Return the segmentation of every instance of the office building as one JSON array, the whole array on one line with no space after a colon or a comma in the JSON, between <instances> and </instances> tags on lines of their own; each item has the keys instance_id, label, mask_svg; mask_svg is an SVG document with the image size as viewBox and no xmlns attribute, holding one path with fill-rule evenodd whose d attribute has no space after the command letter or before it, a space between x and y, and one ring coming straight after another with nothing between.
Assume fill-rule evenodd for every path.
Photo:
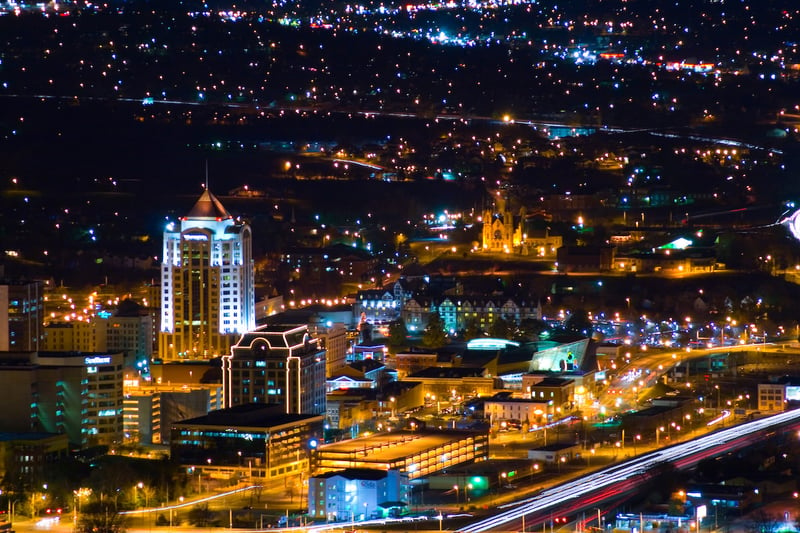
<instances>
[{"instance_id":1,"label":"office building","mask_svg":"<svg viewBox=\"0 0 800 533\"><path fill-rule=\"evenodd\" d=\"M325 414L326 359L324 350L320 348L318 339L311 336L306 325L294 326L266 325L244 334L236 345L232 347L230 355L223 356L222 366L225 401L228 407L250 403L278 403L285 406L285 413Z\"/></svg>"},{"instance_id":2,"label":"office building","mask_svg":"<svg viewBox=\"0 0 800 533\"><path fill-rule=\"evenodd\" d=\"M233 218L214 195L205 190L190 212L180 220L180 229L169 223L164 233L161 298L161 328L159 340L159 356L165 360L206 359L227 353L238 335L255 328L254 271L251 248L251 231L248 225Z\"/></svg>"},{"instance_id":3,"label":"office building","mask_svg":"<svg viewBox=\"0 0 800 533\"><path fill-rule=\"evenodd\" d=\"M320 415L288 414L284 412L284 406L273 404L245 404L215 411L204 416L173 423L170 442L171 457L181 465L203 477L213 476L219 478L249 478L250 483L263 484L278 479L301 476L309 472L309 453L321 440L324 416Z\"/></svg>"},{"instance_id":4,"label":"office building","mask_svg":"<svg viewBox=\"0 0 800 533\"><path fill-rule=\"evenodd\" d=\"M9 280L0 280L0 351L35 351L40 349L43 336L44 304L43 283L39 281Z\"/></svg>"},{"instance_id":5,"label":"office building","mask_svg":"<svg viewBox=\"0 0 800 533\"><path fill-rule=\"evenodd\" d=\"M0 374L0 387L4 392L4 400L15 409L7 409L0 421L0 431L13 432L42 432L66 434L72 446L85 447L100 445L112 445L122 442L123 430L123 357L121 353L105 353L7 352L0 355L3 370Z\"/></svg>"}]
</instances>

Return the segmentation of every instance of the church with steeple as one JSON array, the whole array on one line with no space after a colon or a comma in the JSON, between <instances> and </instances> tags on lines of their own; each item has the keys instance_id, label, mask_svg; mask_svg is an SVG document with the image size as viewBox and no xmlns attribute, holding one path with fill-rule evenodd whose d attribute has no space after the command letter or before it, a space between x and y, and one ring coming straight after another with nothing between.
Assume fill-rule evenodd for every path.
<instances>
[{"instance_id":1,"label":"church with steeple","mask_svg":"<svg viewBox=\"0 0 800 533\"><path fill-rule=\"evenodd\" d=\"M561 236L550 235L548 223L550 219L546 213L540 209L529 214L525 207L520 207L517 215L512 214L509 200L505 198L496 198L491 208L484 209L482 217L483 222L482 239L481 247L484 252L512 254L550 259L556 258L556 250L562 246L563 240Z\"/></svg>"},{"instance_id":2,"label":"church with steeple","mask_svg":"<svg viewBox=\"0 0 800 533\"><path fill-rule=\"evenodd\" d=\"M164 231L161 273L161 326L159 338L159 356L166 361L208 359L229 353L231 347L242 333L255 328L254 268L252 254L252 237L249 225L234 218L207 188L188 213L180 219L179 224L170 223Z\"/></svg>"}]
</instances>

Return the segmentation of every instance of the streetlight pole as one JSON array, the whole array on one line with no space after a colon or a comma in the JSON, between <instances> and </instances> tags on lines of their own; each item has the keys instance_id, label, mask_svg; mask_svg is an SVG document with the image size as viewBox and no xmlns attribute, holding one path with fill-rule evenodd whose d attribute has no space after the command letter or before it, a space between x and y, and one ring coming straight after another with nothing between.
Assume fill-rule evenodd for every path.
<instances>
[{"instance_id":1,"label":"streetlight pole","mask_svg":"<svg viewBox=\"0 0 800 533\"><path fill-rule=\"evenodd\" d=\"M597 512L597 517L598 529L602 529L601 520L601 510L600 508L596 508Z\"/></svg>"}]
</instances>

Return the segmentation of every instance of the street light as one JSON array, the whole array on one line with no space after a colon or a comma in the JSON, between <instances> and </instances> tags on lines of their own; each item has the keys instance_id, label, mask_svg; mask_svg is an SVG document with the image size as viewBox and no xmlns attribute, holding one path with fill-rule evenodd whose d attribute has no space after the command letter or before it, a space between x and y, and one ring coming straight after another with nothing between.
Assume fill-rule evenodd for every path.
<instances>
[{"instance_id":1,"label":"street light","mask_svg":"<svg viewBox=\"0 0 800 533\"><path fill-rule=\"evenodd\" d=\"M145 486L143 482L138 482L136 486L138 489L142 490L143 493L145 498L145 508L149 508L149 499L148 490L145 489ZM137 502L137 507L138 505L138 500ZM138 492L137 495L138 497Z\"/></svg>"},{"instance_id":2,"label":"street light","mask_svg":"<svg viewBox=\"0 0 800 533\"><path fill-rule=\"evenodd\" d=\"M456 499L457 507L459 504L459 487L457 484L453 486L454 491L455 489L456 495Z\"/></svg>"}]
</instances>

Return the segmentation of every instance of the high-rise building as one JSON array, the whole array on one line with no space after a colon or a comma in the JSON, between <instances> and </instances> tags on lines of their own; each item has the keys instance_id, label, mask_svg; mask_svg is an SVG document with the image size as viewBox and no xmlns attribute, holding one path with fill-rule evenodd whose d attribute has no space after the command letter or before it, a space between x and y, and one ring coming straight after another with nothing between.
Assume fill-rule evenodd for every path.
<instances>
[{"instance_id":1,"label":"high-rise building","mask_svg":"<svg viewBox=\"0 0 800 533\"><path fill-rule=\"evenodd\" d=\"M234 219L213 194L205 190L188 214L180 220L180 230L170 223L164 233L161 298L161 327L159 339L159 356L166 360L205 359L227 353L239 335L255 327L254 294L254 271L251 248L251 231L249 225Z\"/></svg>"},{"instance_id":2,"label":"high-rise building","mask_svg":"<svg viewBox=\"0 0 800 533\"><path fill-rule=\"evenodd\" d=\"M39 281L18 281L0 280L0 351L35 351L40 349L43 336L44 304L43 283Z\"/></svg>"},{"instance_id":3,"label":"high-rise building","mask_svg":"<svg viewBox=\"0 0 800 533\"><path fill-rule=\"evenodd\" d=\"M307 414L325 414L326 363L325 350L319 347L319 340L311 336L306 325L295 326L267 325L244 334L236 345L232 347L230 355L223 356L222 366L224 394L227 407L251 403L277 403L285 406L286 413Z\"/></svg>"}]
</instances>

